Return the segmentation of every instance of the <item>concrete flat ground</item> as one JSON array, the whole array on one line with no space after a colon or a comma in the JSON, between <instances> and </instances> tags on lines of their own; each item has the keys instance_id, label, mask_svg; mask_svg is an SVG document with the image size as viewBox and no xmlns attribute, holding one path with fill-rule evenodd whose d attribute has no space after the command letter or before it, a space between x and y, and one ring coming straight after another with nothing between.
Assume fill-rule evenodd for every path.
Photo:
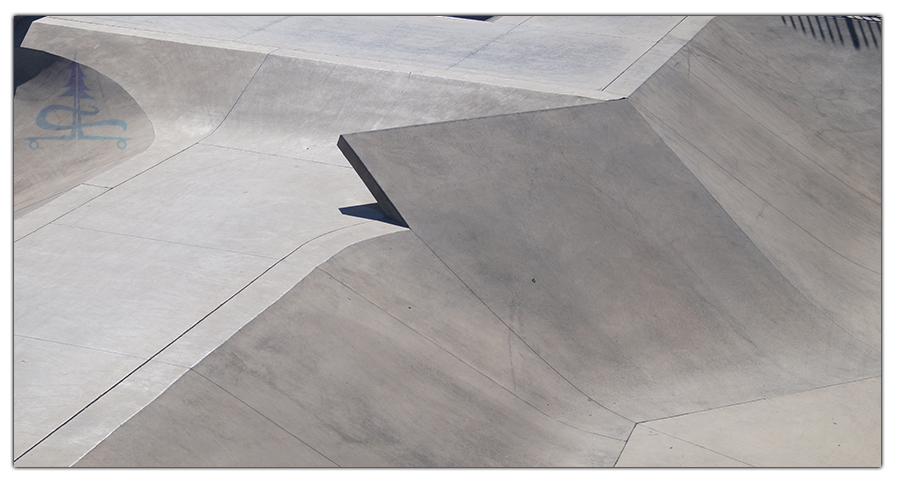
<instances>
[{"instance_id":1,"label":"concrete flat ground","mask_svg":"<svg viewBox=\"0 0 900 500\"><path fill-rule=\"evenodd\" d=\"M67 67L60 62L16 94L14 461L15 466L356 466L878 467L881 463L881 22L831 17L499 17L486 22L442 17L95 17L48 17L35 22L22 45L79 62L92 105L127 123L135 138L123 151L110 141L61 141L33 149L34 117L45 106L66 104Z\"/></svg>"}]
</instances>

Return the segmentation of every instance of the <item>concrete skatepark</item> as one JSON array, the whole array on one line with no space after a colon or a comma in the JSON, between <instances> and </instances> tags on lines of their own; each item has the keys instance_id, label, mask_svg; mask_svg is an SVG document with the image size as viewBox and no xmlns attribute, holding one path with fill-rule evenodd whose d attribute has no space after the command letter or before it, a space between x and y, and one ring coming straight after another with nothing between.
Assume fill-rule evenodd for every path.
<instances>
[{"instance_id":1,"label":"concrete skatepark","mask_svg":"<svg viewBox=\"0 0 900 500\"><path fill-rule=\"evenodd\" d=\"M882 60L880 20L856 16L661 16L575 17L505 16L480 21L447 17L79 17L46 17L33 22L21 47L45 53L43 70L16 88L14 126L14 466L18 467L877 467L881 465ZM68 132L101 135L109 140L34 139ZM43 116L60 129L41 128L34 117Z\"/></svg>"}]
</instances>

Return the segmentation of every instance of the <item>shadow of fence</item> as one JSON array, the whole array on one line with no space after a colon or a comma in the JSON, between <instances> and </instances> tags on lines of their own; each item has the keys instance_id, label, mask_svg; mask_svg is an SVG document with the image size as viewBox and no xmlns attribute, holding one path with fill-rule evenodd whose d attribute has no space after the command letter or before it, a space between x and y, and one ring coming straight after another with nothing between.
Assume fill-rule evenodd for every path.
<instances>
[{"instance_id":1,"label":"shadow of fence","mask_svg":"<svg viewBox=\"0 0 900 500\"><path fill-rule=\"evenodd\" d=\"M880 16L807 16L781 16L783 24L792 26L795 31L801 31L805 34L826 42L847 46L851 43L856 50L869 49L879 49L882 32Z\"/></svg>"}]
</instances>

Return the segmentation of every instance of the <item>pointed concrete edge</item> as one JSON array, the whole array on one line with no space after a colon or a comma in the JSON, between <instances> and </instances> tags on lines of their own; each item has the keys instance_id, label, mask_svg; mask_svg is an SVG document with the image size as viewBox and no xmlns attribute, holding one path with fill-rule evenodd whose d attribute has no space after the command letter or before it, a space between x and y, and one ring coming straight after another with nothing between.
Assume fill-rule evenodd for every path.
<instances>
[{"instance_id":1,"label":"pointed concrete edge","mask_svg":"<svg viewBox=\"0 0 900 500\"><path fill-rule=\"evenodd\" d=\"M343 134L339 138L337 145L376 200L379 206L390 219L403 226L408 228L409 226L394 205L387 196L361 160L348 143Z\"/></svg>"}]
</instances>

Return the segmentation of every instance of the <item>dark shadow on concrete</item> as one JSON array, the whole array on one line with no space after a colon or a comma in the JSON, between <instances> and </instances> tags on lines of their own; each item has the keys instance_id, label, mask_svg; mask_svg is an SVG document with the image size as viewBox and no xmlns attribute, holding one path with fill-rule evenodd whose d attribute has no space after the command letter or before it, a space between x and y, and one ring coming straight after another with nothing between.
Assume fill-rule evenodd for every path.
<instances>
[{"instance_id":1,"label":"dark shadow on concrete","mask_svg":"<svg viewBox=\"0 0 900 500\"><path fill-rule=\"evenodd\" d=\"M345 215L384 222L402 227L406 227L391 219L380 207L377 203L344 207L339 208L340 212Z\"/></svg>"},{"instance_id":2,"label":"dark shadow on concrete","mask_svg":"<svg viewBox=\"0 0 900 500\"><path fill-rule=\"evenodd\" d=\"M391 220L403 227L410 227L376 181L362 161L349 145L342 134L337 142L339 148L376 200L378 205L387 216Z\"/></svg>"},{"instance_id":3,"label":"dark shadow on concrete","mask_svg":"<svg viewBox=\"0 0 900 500\"><path fill-rule=\"evenodd\" d=\"M32 22L45 16L14 16L14 47L20 47L23 40Z\"/></svg>"},{"instance_id":4,"label":"dark shadow on concrete","mask_svg":"<svg viewBox=\"0 0 900 500\"><path fill-rule=\"evenodd\" d=\"M846 46L845 37L845 32L848 40L856 50L880 48L879 40L881 36L881 18L877 16L781 16L784 25L787 26L789 21L793 30L836 45Z\"/></svg>"},{"instance_id":5,"label":"dark shadow on concrete","mask_svg":"<svg viewBox=\"0 0 900 500\"><path fill-rule=\"evenodd\" d=\"M21 45L33 21L45 16L14 16L14 43L13 52L14 66L13 70L14 76L14 94L17 87L33 78L46 68L61 59L57 56L40 51L24 48Z\"/></svg>"},{"instance_id":6,"label":"dark shadow on concrete","mask_svg":"<svg viewBox=\"0 0 900 500\"><path fill-rule=\"evenodd\" d=\"M480 21L487 21L496 16L488 15L453 15L447 17L450 17L473 20Z\"/></svg>"}]
</instances>

